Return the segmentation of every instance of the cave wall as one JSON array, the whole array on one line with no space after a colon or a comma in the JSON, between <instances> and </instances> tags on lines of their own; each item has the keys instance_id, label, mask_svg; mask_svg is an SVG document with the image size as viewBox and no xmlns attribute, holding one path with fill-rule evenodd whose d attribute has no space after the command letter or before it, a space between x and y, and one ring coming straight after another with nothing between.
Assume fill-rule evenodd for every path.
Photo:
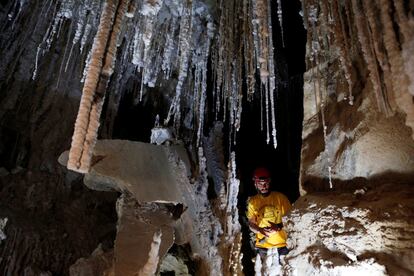
<instances>
[{"instance_id":1,"label":"cave wall","mask_svg":"<svg viewBox=\"0 0 414 276\"><path fill-rule=\"evenodd\" d=\"M68 275L70 266L79 258L89 256L99 243L104 250L112 246L116 230L115 193L101 193L88 190L83 186L81 175L68 171L57 163L58 156L69 147L81 93L82 64L75 62L69 63L65 77L60 77L62 58L66 43L63 39L51 45L50 54L39 61L36 79L32 80L38 48L52 18L42 18L42 7L51 1L27 1L24 8L14 1L3 1L0 5L0 54L1 58L0 73L0 198L0 218L9 218L4 228L5 239L0 242L0 270L2 275ZM61 37L65 36L70 23L61 24Z\"/></svg>"},{"instance_id":2,"label":"cave wall","mask_svg":"<svg viewBox=\"0 0 414 276\"><path fill-rule=\"evenodd\" d=\"M304 23L307 30L307 50L306 55L307 71L304 75L304 118L303 123L300 180L301 197L294 203L294 208L284 221L289 235L288 243L291 251L287 257L284 270L287 275L411 275L413 271L411 242L414 238L413 232L406 230L412 228L413 203L412 199L414 172L413 88L413 59L407 55L413 50L414 1L367 1L363 0L341 1L322 1L302 0Z\"/></svg>"},{"instance_id":3,"label":"cave wall","mask_svg":"<svg viewBox=\"0 0 414 276\"><path fill-rule=\"evenodd\" d=\"M412 1L315 1L303 0L304 22L308 32L307 49L307 71L304 76L304 114L300 185L302 195L311 192L332 189L352 189L361 185L367 179L375 185L391 180L410 184L414 178L414 121L413 59L408 53L413 52L414 34L414 5Z\"/></svg>"}]
</instances>

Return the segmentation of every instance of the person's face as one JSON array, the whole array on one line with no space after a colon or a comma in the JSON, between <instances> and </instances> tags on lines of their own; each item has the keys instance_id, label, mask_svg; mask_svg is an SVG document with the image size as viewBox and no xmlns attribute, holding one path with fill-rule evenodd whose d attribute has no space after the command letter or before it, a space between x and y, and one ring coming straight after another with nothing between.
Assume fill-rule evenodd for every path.
<instances>
[{"instance_id":1,"label":"person's face","mask_svg":"<svg viewBox=\"0 0 414 276\"><path fill-rule=\"evenodd\" d=\"M270 189L270 178L255 178L257 177L253 178L255 186L257 190L260 194L268 194Z\"/></svg>"}]
</instances>

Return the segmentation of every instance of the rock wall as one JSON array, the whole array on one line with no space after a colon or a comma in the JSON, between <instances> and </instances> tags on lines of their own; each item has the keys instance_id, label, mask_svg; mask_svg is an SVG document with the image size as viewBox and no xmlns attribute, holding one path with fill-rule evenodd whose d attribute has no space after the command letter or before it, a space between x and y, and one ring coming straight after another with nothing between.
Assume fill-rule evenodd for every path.
<instances>
[{"instance_id":1,"label":"rock wall","mask_svg":"<svg viewBox=\"0 0 414 276\"><path fill-rule=\"evenodd\" d=\"M101 242L103 250L111 247L115 234L116 214L115 210L116 194L89 191L82 185L82 176L66 170L57 163L58 156L69 147L80 96L80 80L82 69L79 64L73 63L68 66L67 77L59 79L60 66L65 46L64 40L54 43L48 56L41 62L42 68L37 71L37 80L32 80L38 46L45 34L50 18L39 20L42 5L53 1L27 1L17 4L12 1L5 1L0 4L0 54L1 58L0 75L0 218L9 218L3 230L6 237L0 244L0 275L68 275L70 266L79 258L88 256ZM62 36L70 24L61 24ZM26 5L24 9L18 5Z\"/></svg>"},{"instance_id":2,"label":"rock wall","mask_svg":"<svg viewBox=\"0 0 414 276\"><path fill-rule=\"evenodd\" d=\"M282 269L288 275L413 275L412 257L412 244L414 234L411 230L414 204L412 197L414 180L413 99L413 59L406 54L413 51L414 1L368 1L364 0L340 1L321 1L303 0L304 23L307 28L307 71L304 76L304 112L300 183L301 196L294 205L294 209L286 218L286 227L289 233L288 245L291 250Z\"/></svg>"},{"instance_id":3,"label":"rock wall","mask_svg":"<svg viewBox=\"0 0 414 276\"><path fill-rule=\"evenodd\" d=\"M412 183L414 176L414 155L413 126L414 114L412 68L414 63L411 57L407 59L407 53L413 50L412 46L414 39L413 30L414 18L413 13L414 7L413 2L393 1L315 1L304 0L303 5L308 36L307 49L307 64L308 70L305 75L303 137L301 164L301 193L326 190L330 188L340 189L355 186L359 177L377 181L386 178Z\"/></svg>"},{"instance_id":4,"label":"rock wall","mask_svg":"<svg viewBox=\"0 0 414 276\"><path fill-rule=\"evenodd\" d=\"M289 233L288 243L291 250L286 260L288 264L284 267L286 275L412 275L414 268L412 261L413 257L412 242L414 236L412 215L414 210L413 191L413 185L389 183L374 188L366 186L354 192L329 192L309 194L300 198L295 204L295 210L291 213L286 221L286 226ZM398 204L394 201L398 197Z\"/></svg>"}]
</instances>

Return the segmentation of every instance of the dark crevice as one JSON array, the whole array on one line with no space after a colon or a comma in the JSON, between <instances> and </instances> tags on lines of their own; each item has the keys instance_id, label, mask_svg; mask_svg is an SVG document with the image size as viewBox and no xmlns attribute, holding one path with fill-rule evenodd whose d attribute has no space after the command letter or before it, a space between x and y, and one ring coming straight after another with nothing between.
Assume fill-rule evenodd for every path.
<instances>
[{"instance_id":1,"label":"dark crevice","mask_svg":"<svg viewBox=\"0 0 414 276\"><path fill-rule=\"evenodd\" d=\"M301 16L299 14L301 7L300 1L282 1L283 13L284 48L282 44L281 33L277 13L277 1L272 1L272 16L273 36L275 51L275 62L277 81L277 88L275 92L276 109L277 149L273 147L272 142L266 144L266 125L261 131L261 120L260 91L257 86L254 101L248 102L244 96L241 127L237 137L236 151L238 172L240 179L239 207L243 236L243 243L242 247L244 272L248 275L254 275L252 259L255 255L250 239L250 234L245 216L246 201L248 197L256 193L252 181L252 171L259 166L266 166L272 174L272 189L284 193L292 203L299 197L299 176L303 111L303 74L305 70L305 54L306 34ZM266 117L264 112L262 117Z\"/></svg>"}]
</instances>

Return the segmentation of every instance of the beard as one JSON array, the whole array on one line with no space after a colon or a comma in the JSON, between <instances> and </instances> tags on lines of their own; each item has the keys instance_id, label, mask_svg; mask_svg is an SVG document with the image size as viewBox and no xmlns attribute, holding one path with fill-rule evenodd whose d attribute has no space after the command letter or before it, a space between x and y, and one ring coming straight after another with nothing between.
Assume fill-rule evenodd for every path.
<instances>
[{"instance_id":1,"label":"beard","mask_svg":"<svg viewBox=\"0 0 414 276\"><path fill-rule=\"evenodd\" d=\"M256 188L256 189L258 193L259 194L264 197L267 197L270 193L271 192L269 188L266 192L263 192L260 190Z\"/></svg>"}]
</instances>

